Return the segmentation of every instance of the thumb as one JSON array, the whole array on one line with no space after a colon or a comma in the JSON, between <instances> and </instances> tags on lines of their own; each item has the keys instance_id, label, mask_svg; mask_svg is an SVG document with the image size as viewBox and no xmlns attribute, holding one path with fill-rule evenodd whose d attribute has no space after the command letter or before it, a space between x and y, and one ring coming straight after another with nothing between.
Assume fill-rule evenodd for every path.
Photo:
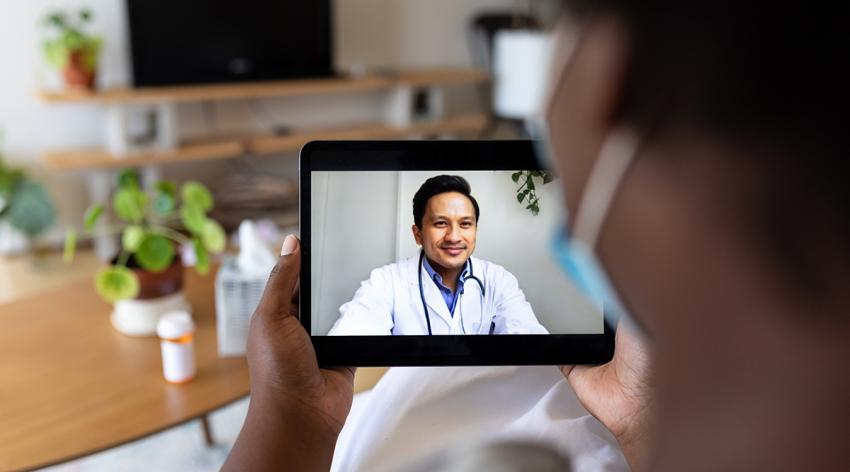
<instances>
[{"instance_id":1,"label":"thumb","mask_svg":"<svg viewBox=\"0 0 850 472\"><path fill-rule=\"evenodd\" d=\"M256 311L258 315L275 319L281 319L291 316L290 309L293 293L300 274L301 253L299 239L293 235L288 235L284 241L278 261L271 273Z\"/></svg>"}]
</instances>

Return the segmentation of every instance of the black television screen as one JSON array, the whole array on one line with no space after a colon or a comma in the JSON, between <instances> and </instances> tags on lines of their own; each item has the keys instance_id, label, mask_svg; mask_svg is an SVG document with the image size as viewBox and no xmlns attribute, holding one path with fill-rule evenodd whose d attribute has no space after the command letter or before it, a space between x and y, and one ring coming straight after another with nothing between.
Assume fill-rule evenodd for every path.
<instances>
[{"instance_id":1,"label":"black television screen","mask_svg":"<svg viewBox=\"0 0 850 472\"><path fill-rule=\"evenodd\" d=\"M127 0L134 83L135 87L188 84L235 82L332 76L331 0Z\"/></svg>"}]
</instances>

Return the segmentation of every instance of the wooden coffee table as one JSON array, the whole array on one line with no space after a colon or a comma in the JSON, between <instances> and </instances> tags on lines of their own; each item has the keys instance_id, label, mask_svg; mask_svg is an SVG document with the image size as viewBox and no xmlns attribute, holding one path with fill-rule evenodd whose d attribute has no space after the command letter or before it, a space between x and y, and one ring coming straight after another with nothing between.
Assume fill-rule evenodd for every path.
<instances>
[{"instance_id":1,"label":"wooden coffee table","mask_svg":"<svg viewBox=\"0 0 850 472\"><path fill-rule=\"evenodd\" d=\"M162 379L160 348L157 338L132 338L116 332L109 323L110 306L97 297L90 280L72 282L63 288L32 296L0 306L0 470L28 469L50 465L120 445L194 419L205 419L208 413L249 394L248 369L244 358L218 358L216 344L213 273L203 277L188 269L186 273L186 291L197 326L195 345L198 373L194 381L181 385L170 385Z\"/></svg>"}]
</instances>

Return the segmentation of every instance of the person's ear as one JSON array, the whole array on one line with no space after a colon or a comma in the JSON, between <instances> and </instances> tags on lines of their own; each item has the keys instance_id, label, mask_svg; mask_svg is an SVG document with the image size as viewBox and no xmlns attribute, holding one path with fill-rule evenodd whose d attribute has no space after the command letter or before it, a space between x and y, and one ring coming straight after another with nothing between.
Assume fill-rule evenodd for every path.
<instances>
[{"instance_id":1,"label":"person's ear","mask_svg":"<svg viewBox=\"0 0 850 472\"><path fill-rule=\"evenodd\" d=\"M556 158L557 171L564 180L563 187L569 208L575 208L603 142L612 129L619 125L619 115L624 102L630 51L628 30L622 20L611 14L599 14L587 18L581 28L581 34L563 70L554 72L560 75L555 78L554 87L546 108L546 116L549 126L552 149ZM565 48L570 45L558 45Z\"/></svg>"},{"instance_id":2,"label":"person's ear","mask_svg":"<svg viewBox=\"0 0 850 472\"><path fill-rule=\"evenodd\" d=\"M422 238L421 231L414 223L411 228L415 241L417 245L422 246Z\"/></svg>"}]
</instances>

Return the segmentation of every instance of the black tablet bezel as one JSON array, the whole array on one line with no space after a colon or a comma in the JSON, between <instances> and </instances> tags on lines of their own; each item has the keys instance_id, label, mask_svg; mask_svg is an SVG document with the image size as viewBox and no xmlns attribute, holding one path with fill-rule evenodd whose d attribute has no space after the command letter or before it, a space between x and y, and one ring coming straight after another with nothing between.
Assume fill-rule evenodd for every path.
<instances>
[{"instance_id":1,"label":"black tablet bezel","mask_svg":"<svg viewBox=\"0 0 850 472\"><path fill-rule=\"evenodd\" d=\"M452 335L418 336L311 336L319 363L323 366L407 366L460 365L539 365L600 364L611 360L614 350L614 331L606 322L603 334L574 334L475 336ZM505 141L312 141L302 148L299 160L300 186L300 222L302 257L301 280L311 280L310 217L311 171L394 171L417 170L449 171L480 170L536 170L541 168L535 158L531 141L509 140ZM301 283L300 288L300 319L307 332L311 333L310 283Z\"/></svg>"}]
</instances>

